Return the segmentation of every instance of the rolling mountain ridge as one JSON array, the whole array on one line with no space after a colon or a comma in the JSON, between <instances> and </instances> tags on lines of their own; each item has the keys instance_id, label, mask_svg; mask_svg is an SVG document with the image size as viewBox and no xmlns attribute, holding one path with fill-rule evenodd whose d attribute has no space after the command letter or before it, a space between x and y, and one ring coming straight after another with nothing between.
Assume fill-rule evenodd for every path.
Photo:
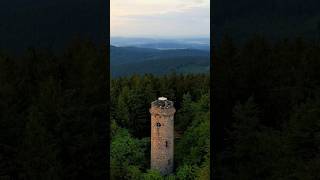
<instances>
[{"instance_id":1,"label":"rolling mountain ridge","mask_svg":"<svg viewBox=\"0 0 320 180\"><path fill-rule=\"evenodd\" d=\"M191 49L183 49L161 50L148 48L128 47L122 47L110 46L111 58L110 67L111 65L111 73L112 77L125 76L135 74L142 74L149 73L157 75L161 75L166 74L171 72L182 73L204 73L209 72L210 62L210 53L207 51Z\"/></svg>"}]
</instances>

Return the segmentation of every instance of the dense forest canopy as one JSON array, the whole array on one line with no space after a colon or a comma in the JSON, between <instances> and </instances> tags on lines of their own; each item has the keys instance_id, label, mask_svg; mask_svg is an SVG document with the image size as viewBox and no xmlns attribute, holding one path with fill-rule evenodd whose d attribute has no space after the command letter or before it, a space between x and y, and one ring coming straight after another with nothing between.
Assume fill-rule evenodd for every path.
<instances>
[{"instance_id":1,"label":"dense forest canopy","mask_svg":"<svg viewBox=\"0 0 320 180\"><path fill-rule=\"evenodd\" d=\"M210 104L209 87L210 75L202 74L193 74L183 75L174 73L161 76L156 76L149 74L140 76L138 75L113 79L111 81L111 112L110 116L111 122L111 160L110 164L111 172L111 179L147 179L210 179L210 114L209 110ZM159 96L164 96L173 101L177 110L174 121L176 138L175 141L175 162L175 173L161 178L160 173L154 170L150 170L150 135L151 131L150 127L151 119L149 111L152 101L156 100Z\"/></svg>"},{"instance_id":2,"label":"dense forest canopy","mask_svg":"<svg viewBox=\"0 0 320 180\"><path fill-rule=\"evenodd\" d=\"M284 179L320 179L320 141L319 137L320 131L320 44L316 41L309 41L303 38L278 40L275 44L261 36L254 36L247 40L243 46L237 46L231 37L224 37L220 46L216 51L216 59L213 64L214 70L213 75L213 106L214 168L213 176L215 180L252 179Z\"/></svg>"},{"instance_id":3,"label":"dense forest canopy","mask_svg":"<svg viewBox=\"0 0 320 180\"><path fill-rule=\"evenodd\" d=\"M36 180L51 179L55 180L68 179L103 179L107 178L108 150L108 110L107 101L108 77L106 60L106 47L95 47L92 42L82 41L76 41L59 56L47 50L35 49L30 49L22 56L11 57L0 52L0 179L32 179Z\"/></svg>"},{"instance_id":4,"label":"dense forest canopy","mask_svg":"<svg viewBox=\"0 0 320 180\"><path fill-rule=\"evenodd\" d=\"M168 74L173 72L186 74L191 73L209 73L210 59L210 53L209 51L193 49L172 49L162 50L150 48L128 47L117 47L110 45L110 65L111 77L114 78L124 76L130 76L135 74L139 74L141 75L146 74L163 75Z\"/></svg>"}]
</instances>

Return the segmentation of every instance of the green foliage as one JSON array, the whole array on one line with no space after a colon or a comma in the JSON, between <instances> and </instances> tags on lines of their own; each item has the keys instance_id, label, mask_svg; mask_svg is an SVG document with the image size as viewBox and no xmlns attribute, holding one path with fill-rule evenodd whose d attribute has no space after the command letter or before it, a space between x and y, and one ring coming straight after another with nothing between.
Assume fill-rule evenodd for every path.
<instances>
[{"instance_id":1,"label":"green foliage","mask_svg":"<svg viewBox=\"0 0 320 180\"><path fill-rule=\"evenodd\" d=\"M189 165L183 165L182 167L181 165L177 171L177 177L179 180L188 179L195 179L195 168L193 166Z\"/></svg>"},{"instance_id":2,"label":"green foliage","mask_svg":"<svg viewBox=\"0 0 320 180\"><path fill-rule=\"evenodd\" d=\"M110 155L111 164L110 162L111 174L111 179L126 179L128 176L136 178L140 174L139 167L143 167L145 161L144 151L145 145L146 147L145 141L132 138L126 129L119 129L116 134L112 139L110 150Z\"/></svg>"},{"instance_id":3,"label":"green foliage","mask_svg":"<svg viewBox=\"0 0 320 180\"><path fill-rule=\"evenodd\" d=\"M163 178L166 180L175 180L176 178L176 176L171 174L172 175L168 175Z\"/></svg>"},{"instance_id":4,"label":"green foliage","mask_svg":"<svg viewBox=\"0 0 320 180\"><path fill-rule=\"evenodd\" d=\"M280 138L279 140L277 136L280 134L276 131L272 131L261 125L259 116L260 112L258 107L251 96L244 104L239 103L234 107L233 114L235 121L232 130L230 134L230 139L233 143L233 146L228 148L232 149L232 153L229 158L234 163L234 167L236 174L235 176L231 173L226 176L231 179L237 176L242 179L251 179L255 177L263 177L269 172L273 165L269 163L270 159L279 158L280 153L272 149L281 145Z\"/></svg>"},{"instance_id":5,"label":"green foliage","mask_svg":"<svg viewBox=\"0 0 320 180\"><path fill-rule=\"evenodd\" d=\"M146 174L145 172L142 177L143 180L162 180L163 178L160 173L161 172L159 172L155 170L148 170Z\"/></svg>"},{"instance_id":6,"label":"green foliage","mask_svg":"<svg viewBox=\"0 0 320 180\"><path fill-rule=\"evenodd\" d=\"M215 145L215 170L213 174L215 179L244 179L269 179L319 179L319 173L319 112L319 69L319 43L307 41L301 38L291 40L287 39L271 43L261 36L254 36L241 46L235 46L230 38L224 38L217 54L217 61L213 64L215 72L213 80L214 84L213 103L216 138Z\"/></svg>"},{"instance_id":7,"label":"green foliage","mask_svg":"<svg viewBox=\"0 0 320 180\"><path fill-rule=\"evenodd\" d=\"M243 104L238 104L234 107L233 114L235 121L234 126L235 132L238 134L231 134L236 138L241 138L247 135L247 134L251 134L250 132L259 130L259 111L256 104L254 102L253 97L251 97Z\"/></svg>"},{"instance_id":8,"label":"green foliage","mask_svg":"<svg viewBox=\"0 0 320 180\"><path fill-rule=\"evenodd\" d=\"M279 168L287 170L285 174L290 174L290 176L283 176L279 171L274 177L286 179L292 178L301 179L301 178L308 179L317 179L320 177L319 170L320 156L319 158L320 130L320 109L319 98L316 99L309 100L305 103L300 105L293 114L290 119L287 126L288 127L284 132L283 144L283 148L286 153L280 159Z\"/></svg>"},{"instance_id":9,"label":"green foliage","mask_svg":"<svg viewBox=\"0 0 320 180\"><path fill-rule=\"evenodd\" d=\"M137 166L129 166L127 169L127 175L126 179L135 180L140 180L142 174L140 170Z\"/></svg>"},{"instance_id":10,"label":"green foliage","mask_svg":"<svg viewBox=\"0 0 320 180\"><path fill-rule=\"evenodd\" d=\"M143 75L144 74L165 75L174 72L186 74L196 74L209 73L210 59L209 51L198 50L190 49L183 49L161 50L154 49L148 48L124 47L117 47L111 46L110 52L111 66L111 73L112 77L131 76L135 74Z\"/></svg>"},{"instance_id":11,"label":"green foliage","mask_svg":"<svg viewBox=\"0 0 320 180\"><path fill-rule=\"evenodd\" d=\"M116 134L119 128L119 127L115 121L115 120L111 118L111 122L110 127L111 134L110 138L113 138Z\"/></svg>"},{"instance_id":12,"label":"green foliage","mask_svg":"<svg viewBox=\"0 0 320 180\"><path fill-rule=\"evenodd\" d=\"M209 180L210 178L210 153L208 153L206 157L206 159L201 166L198 171L196 175L196 179L201 180Z\"/></svg>"},{"instance_id":13,"label":"green foliage","mask_svg":"<svg viewBox=\"0 0 320 180\"><path fill-rule=\"evenodd\" d=\"M204 161L205 156L210 153L210 137L210 122L210 116L209 109L202 109L203 102L204 102L202 97L198 102L194 102L191 104L193 111L191 111L195 114L189 126L183 135L183 138L177 142L175 155L177 160L177 164L186 164L184 163L191 164L200 165L200 163ZM205 94L202 96L207 97L207 95Z\"/></svg>"},{"instance_id":14,"label":"green foliage","mask_svg":"<svg viewBox=\"0 0 320 180\"><path fill-rule=\"evenodd\" d=\"M116 79L112 79L111 85L111 104L118 108L111 109L114 119L112 127L113 136L111 140L111 169L112 179L192 179L198 177L204 179L208 179L209 171L210 138L209 95L209 77L206 75L178 75L174 73L163 76L155 76L148 74L141 76L124 77ZM181 138L175 139L175 167L178 171L171 175L161 176L158 171L150 170L150 112L149 114L150 103L160 96L165 96L174 101L177 112L175 119L176 128L175 129ZM128 121L123 121L123 119L128 119Z\"/></svg>"},{"instance_id":15,"label":"green foliage","mask_svg":"<svg viewBox=\"0 0 320 180\"><path fill-rule=\"evenodd\" d=\"M174 122L180 122L178 123L180 124L176 123L176 124L175 128L183 131L187 129L187 128L190 124L194 116L194 112L193 111L191 95L189 94L185 94L184 93L182 102L181 107L181 109L177 112L176 117L177 120Z\"/></svg>"},{"instance_id":16,"label":"green foliage","mask_svg":"<svg viewBox=\"0 0 320 180\"><path fill-rule=\"evenodd\" d=\"M160 96L165 96L174 101L176 109L179 109L175 123L180 124L187 124L190 118L185 120L182 116L180 121L178 115L184 116L184 113L179 113L184 94L188 94L192 96L192 100L197 100L208 91L209 85L209 76L205 75L183 75L171 74L157 77L150 74L147 74L143 76L134 75L130 77L124 77L111 80L111 104L116 108L111 108L111 117L115 119L116 123L120 126L127 129L136 137L140 138L149 136L150 130L149 120L150 116L149 109L150 107L150 103ZM186 101L185 111L183 108L181 111L189 112L191 116L191 108ZM206 98L206 102L209 102L209 97ZM207 106L203 107L207 109Z\"/></svg>"},{"instance_id":17,"label":"green foliage","mask_svg":"<svg viewBox=\"0 0 320 180\"><path fill-rule=\"evenodd\" d=\"M49 134L46 130L42 125L44 120L37 108L33 107L30 111L30 116L29 114L27 125L26 123L26 128L24 143L22 147L26 151L22 151L19 155L22 161L22 166L25 171L21 178L32 179L60 179L61 170L61 166L57 160L57 150L56 146L54 142L50 142Z\"/></svg>"},{"instance_id":18,"label":"green foliage","mask_svg":"<svg viewBox=\"0 0 320 180\"><path fill-rule=\"evenodd\" d=\"M129 124L129 111L127 105L128 104L129 92L128 88L124 88L118 98L118 100L116 108L116 118L120 120L119 124L123 125L128 124Z\"/></svg>"},{"instance_id":19,"label":"green foliage","mask_svg":"<svg viewBox=\"0 0 320 180\"><path fill-rule=\"evenodd\" d=\"M58 55L46 50L34 49L28 49L24 56L9 57L0 53L0 150L4 149L6 159L0 154L0 176L12 179L98 179L106 176L107 172L105 166L107 159L106 155L107 129L107 96L106 92L107 86L106 62L100 60L105 58L106 49L96 47L89 41L75 41L62 53Z\"/></svg>"}]
</instances>

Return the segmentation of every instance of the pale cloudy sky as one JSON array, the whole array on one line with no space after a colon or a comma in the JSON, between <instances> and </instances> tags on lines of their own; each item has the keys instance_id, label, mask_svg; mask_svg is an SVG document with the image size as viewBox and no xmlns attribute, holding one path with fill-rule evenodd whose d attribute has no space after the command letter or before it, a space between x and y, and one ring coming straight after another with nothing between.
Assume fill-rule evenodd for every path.
<instances>
[{"instance_id":1,"label":"pale cloudy sky","mask_svg":"<svg viewBox=\"0 0 320 180\"><path fill-rule=\"evenodd\" d=\"M138 37L155 37L198 36L205 36L209 37L210 29L210 0L110 0L110 8L111 12L110 16L111 36Z\"/></svg>"}]
</instances>

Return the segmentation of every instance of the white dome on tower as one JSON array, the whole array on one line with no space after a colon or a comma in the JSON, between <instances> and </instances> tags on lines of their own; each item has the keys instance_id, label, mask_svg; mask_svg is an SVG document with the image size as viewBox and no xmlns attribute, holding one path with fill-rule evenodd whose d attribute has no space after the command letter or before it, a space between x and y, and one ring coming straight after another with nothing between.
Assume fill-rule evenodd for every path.
<instances>
[{"instance_id":1,"label":"white dome on tower","mask_svg":"<svg viewBox=\"0 0 320 180\"><path fill-rule=\"evenodd\" d=\"M160 97L159 96L158 100L164 101L168 99L165 97Z\"/></svg>"}]
</instances>

